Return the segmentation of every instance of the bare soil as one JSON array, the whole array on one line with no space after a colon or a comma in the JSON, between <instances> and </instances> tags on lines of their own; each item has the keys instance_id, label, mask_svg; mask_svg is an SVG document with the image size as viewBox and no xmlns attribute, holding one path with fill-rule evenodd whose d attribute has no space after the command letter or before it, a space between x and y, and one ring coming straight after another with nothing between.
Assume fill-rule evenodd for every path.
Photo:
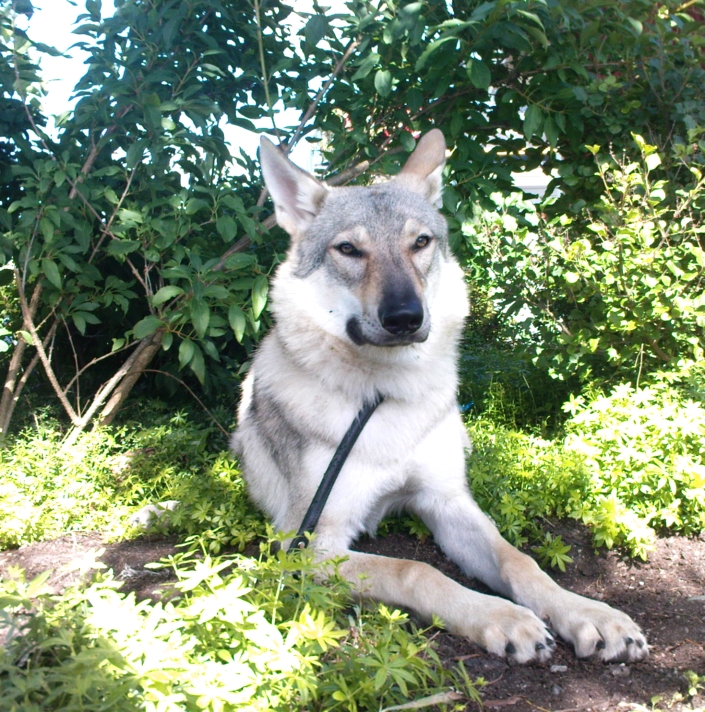
<instances>
[{"instance_id":1,"label":"bare soil","mask_svg":"<svg viewBox=\"0 0 705 712\"><path fill-rule=\"evenodd\" d=\"M635 664L606 664L576 659L570 647L559 641L554 657L546 664L518 666L490 656L468 642L439 631L434 636L438 652L448 665L462 662L472 680L482 676L488 683L482 688L483 706L492 712L506 708L506 712L557 712L608 711L651 710L655 700L660 710L705 709L705 692L689 699L683 673L689 670L705 676L705 534L697 538L663 537L646 563L626 559L615 552L594 553L586 530L580 525L561 523L554 528L572 548L570 553L574 560L565 573L553 574L559 584L581 594L602 600L630 614L646 631L652 653L646 661ZM97 533L76 533L48 542L43 542L0 553L0 574L6 575L9 566L25 568L28 579L46 570L53 571L48 583L58 592L81 575L72 565L104 549L99 558L124 582L124 590L134 591L139 598L157 598L170 575L169 570L149 570L144 565L176 552L174 539L145 539L106 545ZM382 538L361 540L357 548L367 552L426 561L470 588L486 591L480 583L465 578L431 541L422 542L412 537L396 534ZM478 704L470 701L465 709L477 712Z\"/></svg>"}]
</instances>

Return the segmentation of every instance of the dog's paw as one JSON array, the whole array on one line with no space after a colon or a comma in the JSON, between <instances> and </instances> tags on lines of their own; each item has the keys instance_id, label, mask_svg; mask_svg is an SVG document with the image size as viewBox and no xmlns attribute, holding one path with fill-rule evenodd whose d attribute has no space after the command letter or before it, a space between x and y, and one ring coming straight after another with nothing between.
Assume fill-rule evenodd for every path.
<instances>
[{"instance_id":1,"label":"dog's paw","mask_svg":"<svg viewBox=\"0 0 705 712\"><path fill-rule=\"evenodd\" d=\"M562 638L573 644L577 658L581 658L593 656L605 662L632 662L644 659L648 656L648 645L645 637L638 625L627 615L601 602L572 594L563 603L559 610L554 610L550 616L550 625Z\"/></svg>"},{"instance_id":2,"label":"dog's paw","mask_svg":"<svg viewBox=\"0 0 705 712\"><path fill-rule=\"evenodd\" d=\"M504 601L497 609L492 611L486 624L480 632L479 643L489 652L519 663L542 662L550 658L555 648L555 642L552 635L543 622L529 609Z\"/></svg>"}]
</instances>

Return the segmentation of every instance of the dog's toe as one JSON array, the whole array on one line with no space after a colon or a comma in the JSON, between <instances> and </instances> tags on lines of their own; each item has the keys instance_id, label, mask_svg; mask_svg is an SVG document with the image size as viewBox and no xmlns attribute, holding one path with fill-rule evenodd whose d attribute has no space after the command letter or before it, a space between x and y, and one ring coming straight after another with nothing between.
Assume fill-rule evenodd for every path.
<instances>
[{"instance_id":1,"label":"dog's toe","mask_svg":"<svg viewBox=\"0 0 705 712\"><path fill-rule=\"evenodd\" d=\"M508 604L512 607L507 609L499 620L497 619L485 629L483 639L484 647L490 652L518 663L547 660L553 653L555 646L552 636L546 629L543 623L529 610L520 606Z\"/></svg>"},{"instance_id":2,"label":"dog's toe","mask_svg":"<svg viewBox=\"0 0 705 712\"><path fill-rule=\"evenodd\" d=\"M557 620L552 621L561 636L573 644L577 656L581 658L594 657L605 662L635 662L648 657L648 647L645 637L635 622L627 615L603 603L586 599L580 599L573 606L562 622Z\"/></svg>"}]
</instances>

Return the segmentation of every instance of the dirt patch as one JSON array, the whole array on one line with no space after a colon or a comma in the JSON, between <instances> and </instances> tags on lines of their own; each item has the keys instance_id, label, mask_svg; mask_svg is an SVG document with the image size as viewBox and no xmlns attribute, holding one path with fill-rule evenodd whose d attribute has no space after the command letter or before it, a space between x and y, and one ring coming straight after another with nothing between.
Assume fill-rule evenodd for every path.
<instances>
[{"instance_id":1,"label":"dirt patch","mask_svg":"<svg viewBox=\"0 0 705 712\"><path fill-rule=\"evenodd\" d=\"M462 662L471 678L483 677L488 683L481 692L487 710L562 712L629 710L640 704L651 710L653 698L660 696L659 708L677 710L682 707L677 695L686 696L687 687L683 673L689 670L705 676L705 535L697 538L668 537L659 540L647 563L628 560L613 552L594 554L587 531L581 526L562 523L554 531L573 547L570 553L575 562L553 577L563 586L581 594L602 600L630 614L646 631L652 655L642 663L609 665L576 659L570 647L560 642L552 659L547 664L523 666L506 664L463 640L440 632L434 636L440 656L450 664ZM56 592L77 579L81 571L71 564L88 560L103 548L99 558L124 582L124 590L134 591L139 598L159 596L160 588L169 582L169 570L146 570L145 564L177 552L175 539L146 539L105 545L98 534L71 534L50 542L43 542L0 553L0 573L5 576L10 565L26 569L28 578L51 569L50 584ZM357 548L367 552L426 561L465 585L487 592L480 583L466 579L434 544L399 534L361 541ZM696 709L705 707L705 697L700 695L687 703ZM466 709L477 710L478 706L472 702Z\"/></svg>"}]
</instances>

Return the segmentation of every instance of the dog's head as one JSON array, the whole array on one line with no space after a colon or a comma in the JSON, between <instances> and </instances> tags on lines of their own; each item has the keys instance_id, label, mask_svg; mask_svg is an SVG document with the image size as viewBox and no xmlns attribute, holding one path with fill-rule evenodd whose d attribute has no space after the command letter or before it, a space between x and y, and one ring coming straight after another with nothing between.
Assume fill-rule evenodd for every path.
<instances>
[{"instance_id":1,"label":"dog's head","mask_svg":"<svg viewBox=\"0 0 705 712\"><path fill-rule=\"evenodd\" d=\"M426 341L430 328L427 298L430 281L438 275L441 260L448 259L447 225L435 207L441 197L441 176L445 160L445 143L441 131L434 129L423 136L399 174L390 181L366 187L331 188L297 167L265 137L261 141L261 162L265 182L274 202L277 220L293 239L288 258L293 275L298 279L315 281L326 294L330 313L339 315L344 323L344 335L356 345L394 346Z\"/></svg>"}]
</instances>

